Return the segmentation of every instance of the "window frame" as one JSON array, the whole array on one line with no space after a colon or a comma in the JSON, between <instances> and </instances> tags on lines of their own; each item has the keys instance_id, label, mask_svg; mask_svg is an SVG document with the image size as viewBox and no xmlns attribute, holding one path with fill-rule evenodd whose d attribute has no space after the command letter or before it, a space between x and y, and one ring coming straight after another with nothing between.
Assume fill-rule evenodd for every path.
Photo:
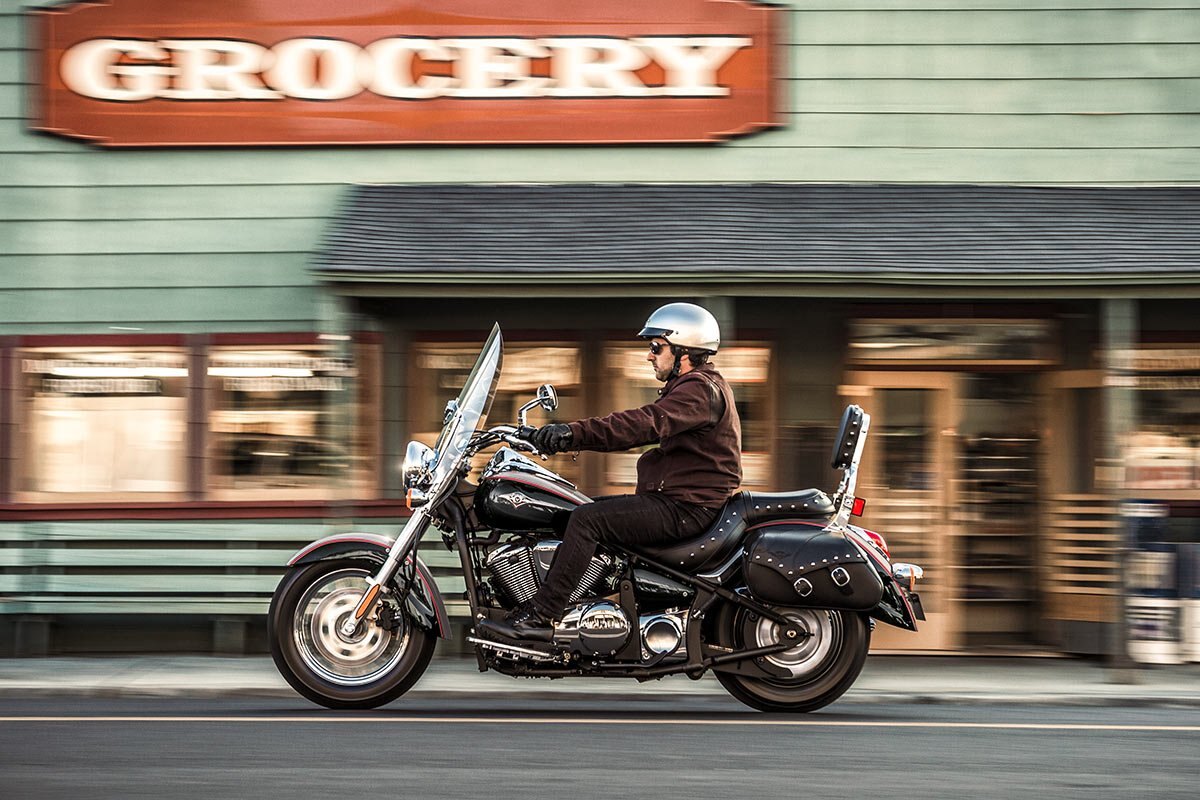
<instances>
[{"instance_id":1,"label":"window frame","mask_svg":"<svg viewBox=\"0 0 1200 800\"><path fill-rule=\"evenodd\" d=\"M218 438L213 425L214 414L220 410L216 402L220 389L215 386L209 372L216 353L234 350L279 350L322 347L331 347L331 358L339 357L336 349L343 340L312 332L298 333L218 334L210 337L204 350L205 369L197 389L202 397L202 422L203 441L198 454L203 498L218 502L332 502L342 500L374 500L381 496L379 476L382 447L381 401L382 373L382 349L378 335L371 333L355 333L346 345L351 368L356 372L349 389L350 397L341 401L350 403L349 422L351 429L345 436L346 454L353 464L360 461L354 447L360 442L369 445L362 466L351 469L357 475L347 478L332 476L326 484L271 489L220 485L215 470L215 446ZM372 385L368 393L375 401L364 434L363 393L364 376L369 368L373 372ZM329 413L347 413L335 407ZM359 359L367 359L372 363L365 365Z\"/></svg>"},{"instance_id":2,"label":"window frame","mask_svg":"<svg viewBox=\"0 0 1200 800\"><path fill-rule=\"evenodd\" d=\"M190 415L194 392L192 370L191 347L185 335L123 335L98 334L94 335L18 336L7 350L8 365L4 375L8 383L3 387L7 413L0 421L6 421L10 431L5 442L9 465L7 492L9 501L19 504L42 505L80 505L106 503L172 503L188 501L192 489L189 468L189 448L191 440ZM140 352L160 350L178 350L189 371L184 394L184 437L182 473L182 486L176 491L134 492L128 491L96 492L86 491L62 493L23 489L22 484L30 477L24 472L30 449L31 422L28 416L28 399L20 370L26 354L59 350L92 351L121 350Z\"/></svg>"},{"instance_id":3,"label":"window frame","mask_svg":"<svg viewBox=\"0 0 1200 800\"><path fill-rule=\"evenodd\" d=\"M721 372L720 358L731 351L744 348L765 350L767 366L763 384L763 423L767 432L766 449L747 451L743 443L742 452L744 473L746 455L765 460L766 465L763 469L763 481L749 482L744 474L741 488L762 491L776 488L779 480L779 463L777 451L779 425L777 391L777 343L766 336L753 336L722 343L721 351L713 358L713 365L717 372ZM599 368L603 373L599 378L600 383L610 387L604 400L610 408L600 415L635 407L620 396L620 380L613 380L614 374L609 364L609 357L615 350L646 351L645 343L632 344L625 339L607 338L601 342L602 356ZM636 484L610 482L611 466L608 459L617 456L635 460L640 453L632 450L619 453L605 453L601 487L605 493L632 493ZM729 381L737 399L736 385L744 381ZM777 434L772 442L770 433L773 429ZM646 361L647 374L651 375L649 362ZM743 441L745 432L743 425Z\"/></svg>"},{"instance_id":4,"label":"window frame","mask_svg":"<svg viewBox=\"0 0 1200 800\"><path fill-rule=\"evenodd\" d=\"M314 331L288 332L193 334L142 333L23 335L0 336L0 520L73 519L215 519L324 516L331 504L353 501L357 515L371 517L404 517L410 512L394 500L384 500L380 467L383 457L384 350L379 333L355 331L347 345L352 366L357 372L352 389L356 408L350 412L355 431L351 445L364 444L367 461L361 469L365 479L350 489L275 496L221 493L209 483L210 409L211 389L206 369L215 347L277 347L328 344L331 337ZM24 352L57 349L83 350L127 349L140 351L177 347L188 368L185 402L184 487L178 492L76 492L57 494L20 490L28 439L25 385L19 372ZM371 430L361 434L365 416L358 411L362 402L373 402L366 424ZM363 401L363 376L372 369L374 384Z\"/></svg>"},{"instance_id":5,"label":"window frame","mask_svg":"<svg viewBox=\"0 0 1200 800\"><path fill-rule=\"evenodd\" d=\"M463 348L464 352L473 348L477 351L486 337L486 331L414 331L407 348L406 365L407 395L404 399L404 418L400 427L405 441L417 440L432 447L431 431L417 430L421 421L416 418L423 402L414 395L424 384L420 376L424 369L418 364L420 347ZM593 377L589 370L587 331L546 331L504 330L504 349L506 362L510 359L514 350L547 347L572 348L579 360L579 386L578 403L583 412L577 417L565 418L559 411L552 415L536 408L529 413L528 423L535 427L552 422L586 417L590 401L587 388ZM565 454L554 457L545 466L583 488L589 484L590 466L596 454ZM490 425L517 422L496 417L494 404L484 424ZM476 467L486 462L495 451L490 449L476 458ZM536 385L529 392L526 401L534 398ZM440 411L435 398L432 405L434 413Z\"/></svg>"}]
</instances>

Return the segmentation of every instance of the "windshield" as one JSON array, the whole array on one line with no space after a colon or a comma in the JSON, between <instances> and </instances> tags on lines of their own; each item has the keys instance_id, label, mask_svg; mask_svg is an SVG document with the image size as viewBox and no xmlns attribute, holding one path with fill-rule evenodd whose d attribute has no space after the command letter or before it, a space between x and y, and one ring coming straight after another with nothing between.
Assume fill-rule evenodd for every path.
<instances>
[{"instance_id":1,"label":"windshield","mask_svg":"<svg viewBox=\"0 0 1200 800\"><path fill-rule=\"evenodd\" d=\"M495 324L455 403L456 407L444 426L435 447L438 458L434 473L434 486L441 487L445 479L454 474L474 431L480 427L490 408L499 378L503 357L503 342L499 325Z\"/></svg>"}]
</instances>

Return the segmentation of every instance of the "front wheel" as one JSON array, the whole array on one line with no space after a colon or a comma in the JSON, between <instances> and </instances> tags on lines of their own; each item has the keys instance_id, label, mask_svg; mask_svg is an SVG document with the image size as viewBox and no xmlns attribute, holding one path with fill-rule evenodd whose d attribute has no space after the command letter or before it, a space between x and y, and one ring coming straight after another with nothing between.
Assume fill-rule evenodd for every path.
<instances>
[{"instance_id":1,"label":"front wheel","mask_svg":"<svg viewBox=\"0 0 1200 800\"><path fill-rule=\"evenodd\" d=\"M352 614L373 573L373 564L355 560L318 561L291 571L282 580L273 597L268 618L268 632L273 660L286 681L300 694L318 704L335 709L367 709L390 703L412 687L427 668L436 644L435 632L421 629L398 608L390 607L388 599L376 604L376 608L351 637L341 634L341 623Z\"/></svg>"},{"instance_id":2,"label":"front wheel","mask_svg":"<svg viewBox=\"0 0 1200 800\"><path fill-rule=\"evenodd\" d=\"M755 709L770 712L811 712L832 703L848 690L863 669L870 643L870 627L865 617L857 613L841 611L791 608L775 608L808 634L795 647L764 657L765 661L785 676L760 678L735 673L717 672L716 676L724 688L739 701ZM744 609L726 608L719 622L723 641L736 642L739 649L752 649L780 643L780 625L765 618L752 615Z\"/></svg>"}]
</instances>

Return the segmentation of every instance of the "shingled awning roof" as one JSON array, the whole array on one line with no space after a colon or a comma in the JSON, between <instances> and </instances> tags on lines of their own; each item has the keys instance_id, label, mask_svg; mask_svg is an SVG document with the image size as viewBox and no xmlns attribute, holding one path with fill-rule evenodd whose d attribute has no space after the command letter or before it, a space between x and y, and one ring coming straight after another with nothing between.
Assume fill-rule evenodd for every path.
<instances>
[{"instance_id":1,"label":"shingled awning roof","mask_svg":"<svg viewBox=\"0 0 1200 800\"><path fill-rule=\"evenodd\" d=\"M354 185L316 253L314 270L326 280L414 283L462 283L478 280L551 283L746 282L807 284L831 281L907 285L1081 285L1200 284L1200 187L1151 187L1123 188L975 186L736 184L621 185L615 184L521 185Z\"/></svg>"}]
</instances>

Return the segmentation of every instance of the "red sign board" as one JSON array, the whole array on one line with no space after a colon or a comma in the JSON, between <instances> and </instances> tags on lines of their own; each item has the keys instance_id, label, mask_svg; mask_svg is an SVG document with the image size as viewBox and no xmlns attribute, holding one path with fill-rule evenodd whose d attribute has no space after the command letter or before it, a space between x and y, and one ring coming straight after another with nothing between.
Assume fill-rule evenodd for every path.
<instances>
[{"instance_id":1,"label":"red sign board","mask_svg":"<svg viewBox=\"0 0 1200 800\"><path fill-rule=\"evenodd\" d=\"M30 11L37 44L32 128L108 146L692 142L716 141L780 124L782 9L748 0L401 0L226 0L107 0Z\"/></svg>"}]
</instances>

